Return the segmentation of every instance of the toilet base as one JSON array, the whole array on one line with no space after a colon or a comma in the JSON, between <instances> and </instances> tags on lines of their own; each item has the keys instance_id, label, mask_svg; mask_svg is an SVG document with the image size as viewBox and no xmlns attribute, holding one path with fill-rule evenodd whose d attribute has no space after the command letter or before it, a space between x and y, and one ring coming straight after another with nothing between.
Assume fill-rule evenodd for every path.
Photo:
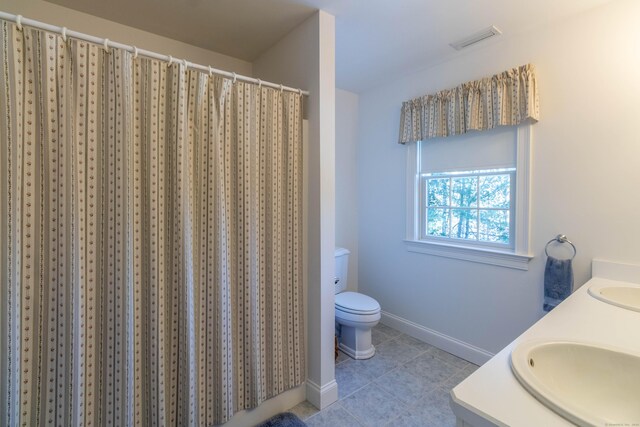
<instances>
[{"instance_id":1,"label":"toilet base","mask_svg":"<svg viewBox=\"0 0 640 427\"><path fill-rule=\"evenodd\" d=\"M369 350L361 351L354 350L341 343L339 345L340 350L346 354L350 357L354 359L360 360L369 359L375 355L375 347L372 345Z\"/></svg>"},{"instance_id":2,"label":"toilet base","mask_svg":"<svg viewBox=\"0 0 640 427\"><path fill-rule=\"evenodd\" d=\"M341 325L341 334L339 348L347 355L354 359L369 359L375 355L375 348L372 344L371 339L371 327L363 328Z\"/></svg>"}]
</instances>

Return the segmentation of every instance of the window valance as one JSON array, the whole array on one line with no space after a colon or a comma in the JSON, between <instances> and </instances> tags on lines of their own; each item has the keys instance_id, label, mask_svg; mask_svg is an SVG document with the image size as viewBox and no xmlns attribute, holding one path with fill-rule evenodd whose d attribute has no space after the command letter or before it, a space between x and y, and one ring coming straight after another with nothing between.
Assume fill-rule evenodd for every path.
<instances>
[{"instance_id":1,"label":"window valance","mask_svg":"<svg viewBox=\"0 0 640 427\"><path fill-rule=\"evenodd\" d=\"M535 68L532 64L527 64L490 77L468 82L453 88L403 102L401 113L399 143L403 144L431 138L459 135L472 130L484 130L507 125L517 125L528 120L537 121L539 117L539 108Z\"/></svg>"}]
</instances>

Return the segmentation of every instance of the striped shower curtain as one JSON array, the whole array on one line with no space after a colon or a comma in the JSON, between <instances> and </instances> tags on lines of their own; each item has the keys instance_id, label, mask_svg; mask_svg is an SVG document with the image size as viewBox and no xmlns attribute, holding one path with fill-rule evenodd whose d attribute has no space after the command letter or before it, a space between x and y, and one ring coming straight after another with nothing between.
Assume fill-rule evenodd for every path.
<instances>
[{"instance_id":1,"label":"striped shower curtain","mask_svg":"<svg viewBox=\"0 0 640 427\"><path fill-rule=\"evenodd\" d=\"M231 81L188 69L184 65L134 57L129 52L100 46L25 27L20 31L14 24L0 20L0 337L2 350L0 364L0 425L117 425L213 425L305 381L302 297L302 218L301 95Z\"/></svg>"}]
</instances>

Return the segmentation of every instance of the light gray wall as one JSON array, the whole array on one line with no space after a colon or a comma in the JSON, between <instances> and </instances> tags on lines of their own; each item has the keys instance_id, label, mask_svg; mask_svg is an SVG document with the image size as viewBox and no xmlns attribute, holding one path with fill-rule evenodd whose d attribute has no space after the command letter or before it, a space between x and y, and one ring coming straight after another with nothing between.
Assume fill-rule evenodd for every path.
<instances>
[{"instance_id":1,"label":"light gray wall","mask_svg":"<svg viewBox=\"0 0 640 427\"><path fill-rule=\"evenodd\" d=\"M335 182L336 188L335 192L336 200L336 246L347 248L351 253L349 260L348 283L348 289L354 291L358 290L358 229L357 196L357 176L356 163L358 135L358 95L348 91L336 89L336 115Z\"/></svg>"},{"instance_id":2,"label":"light gray wall","mask_svg":"<svg viewBox=\"0 0 640 427\"><path fill-rule=\"evenodd\" d=\"M638 132L640 81L640 2L629 0L613 2L578 16L517 36L504 35L502 40L460 55L447 62L397 78L389 76L389 83L360 94L358 158L359 291L378 299L383 310L490 352L497 352L537 320L542 313L544 244L558 233L564 233L575 242L579 252L574 264L576 287L590 278L590 262L594 258L640 263L640 233L638 185L640 181L640 139ZM408 252L402 240L405 236L405 191L406 147L397 144L400 105L403 101L530 62L536 65L540 92L541 120L533 127L532 204L532 224L531 249L535 256L528 272Z\"/></svg>"}]
</instances>

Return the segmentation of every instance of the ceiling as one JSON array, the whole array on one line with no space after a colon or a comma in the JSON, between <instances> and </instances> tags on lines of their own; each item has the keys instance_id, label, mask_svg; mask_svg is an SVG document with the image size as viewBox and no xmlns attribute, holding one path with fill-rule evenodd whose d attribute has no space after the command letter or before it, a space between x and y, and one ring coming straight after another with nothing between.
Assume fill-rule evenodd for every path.
<instances>
[{"instance_id":1,"label":"ceiling","mask_svg":"<svg viewBox=\"0 0 640 427\"><path fill-rule=\"evenodd\" d=\"M60 5L251 62L320 8L336 16L336 79L338 87L357 92L381 82L390 75L425 67L457 54L448 44L494 24L502 30L505 37L581 12L612 0L362 0L75 0L47 0Z\"/></svg>"}]
</instances>

